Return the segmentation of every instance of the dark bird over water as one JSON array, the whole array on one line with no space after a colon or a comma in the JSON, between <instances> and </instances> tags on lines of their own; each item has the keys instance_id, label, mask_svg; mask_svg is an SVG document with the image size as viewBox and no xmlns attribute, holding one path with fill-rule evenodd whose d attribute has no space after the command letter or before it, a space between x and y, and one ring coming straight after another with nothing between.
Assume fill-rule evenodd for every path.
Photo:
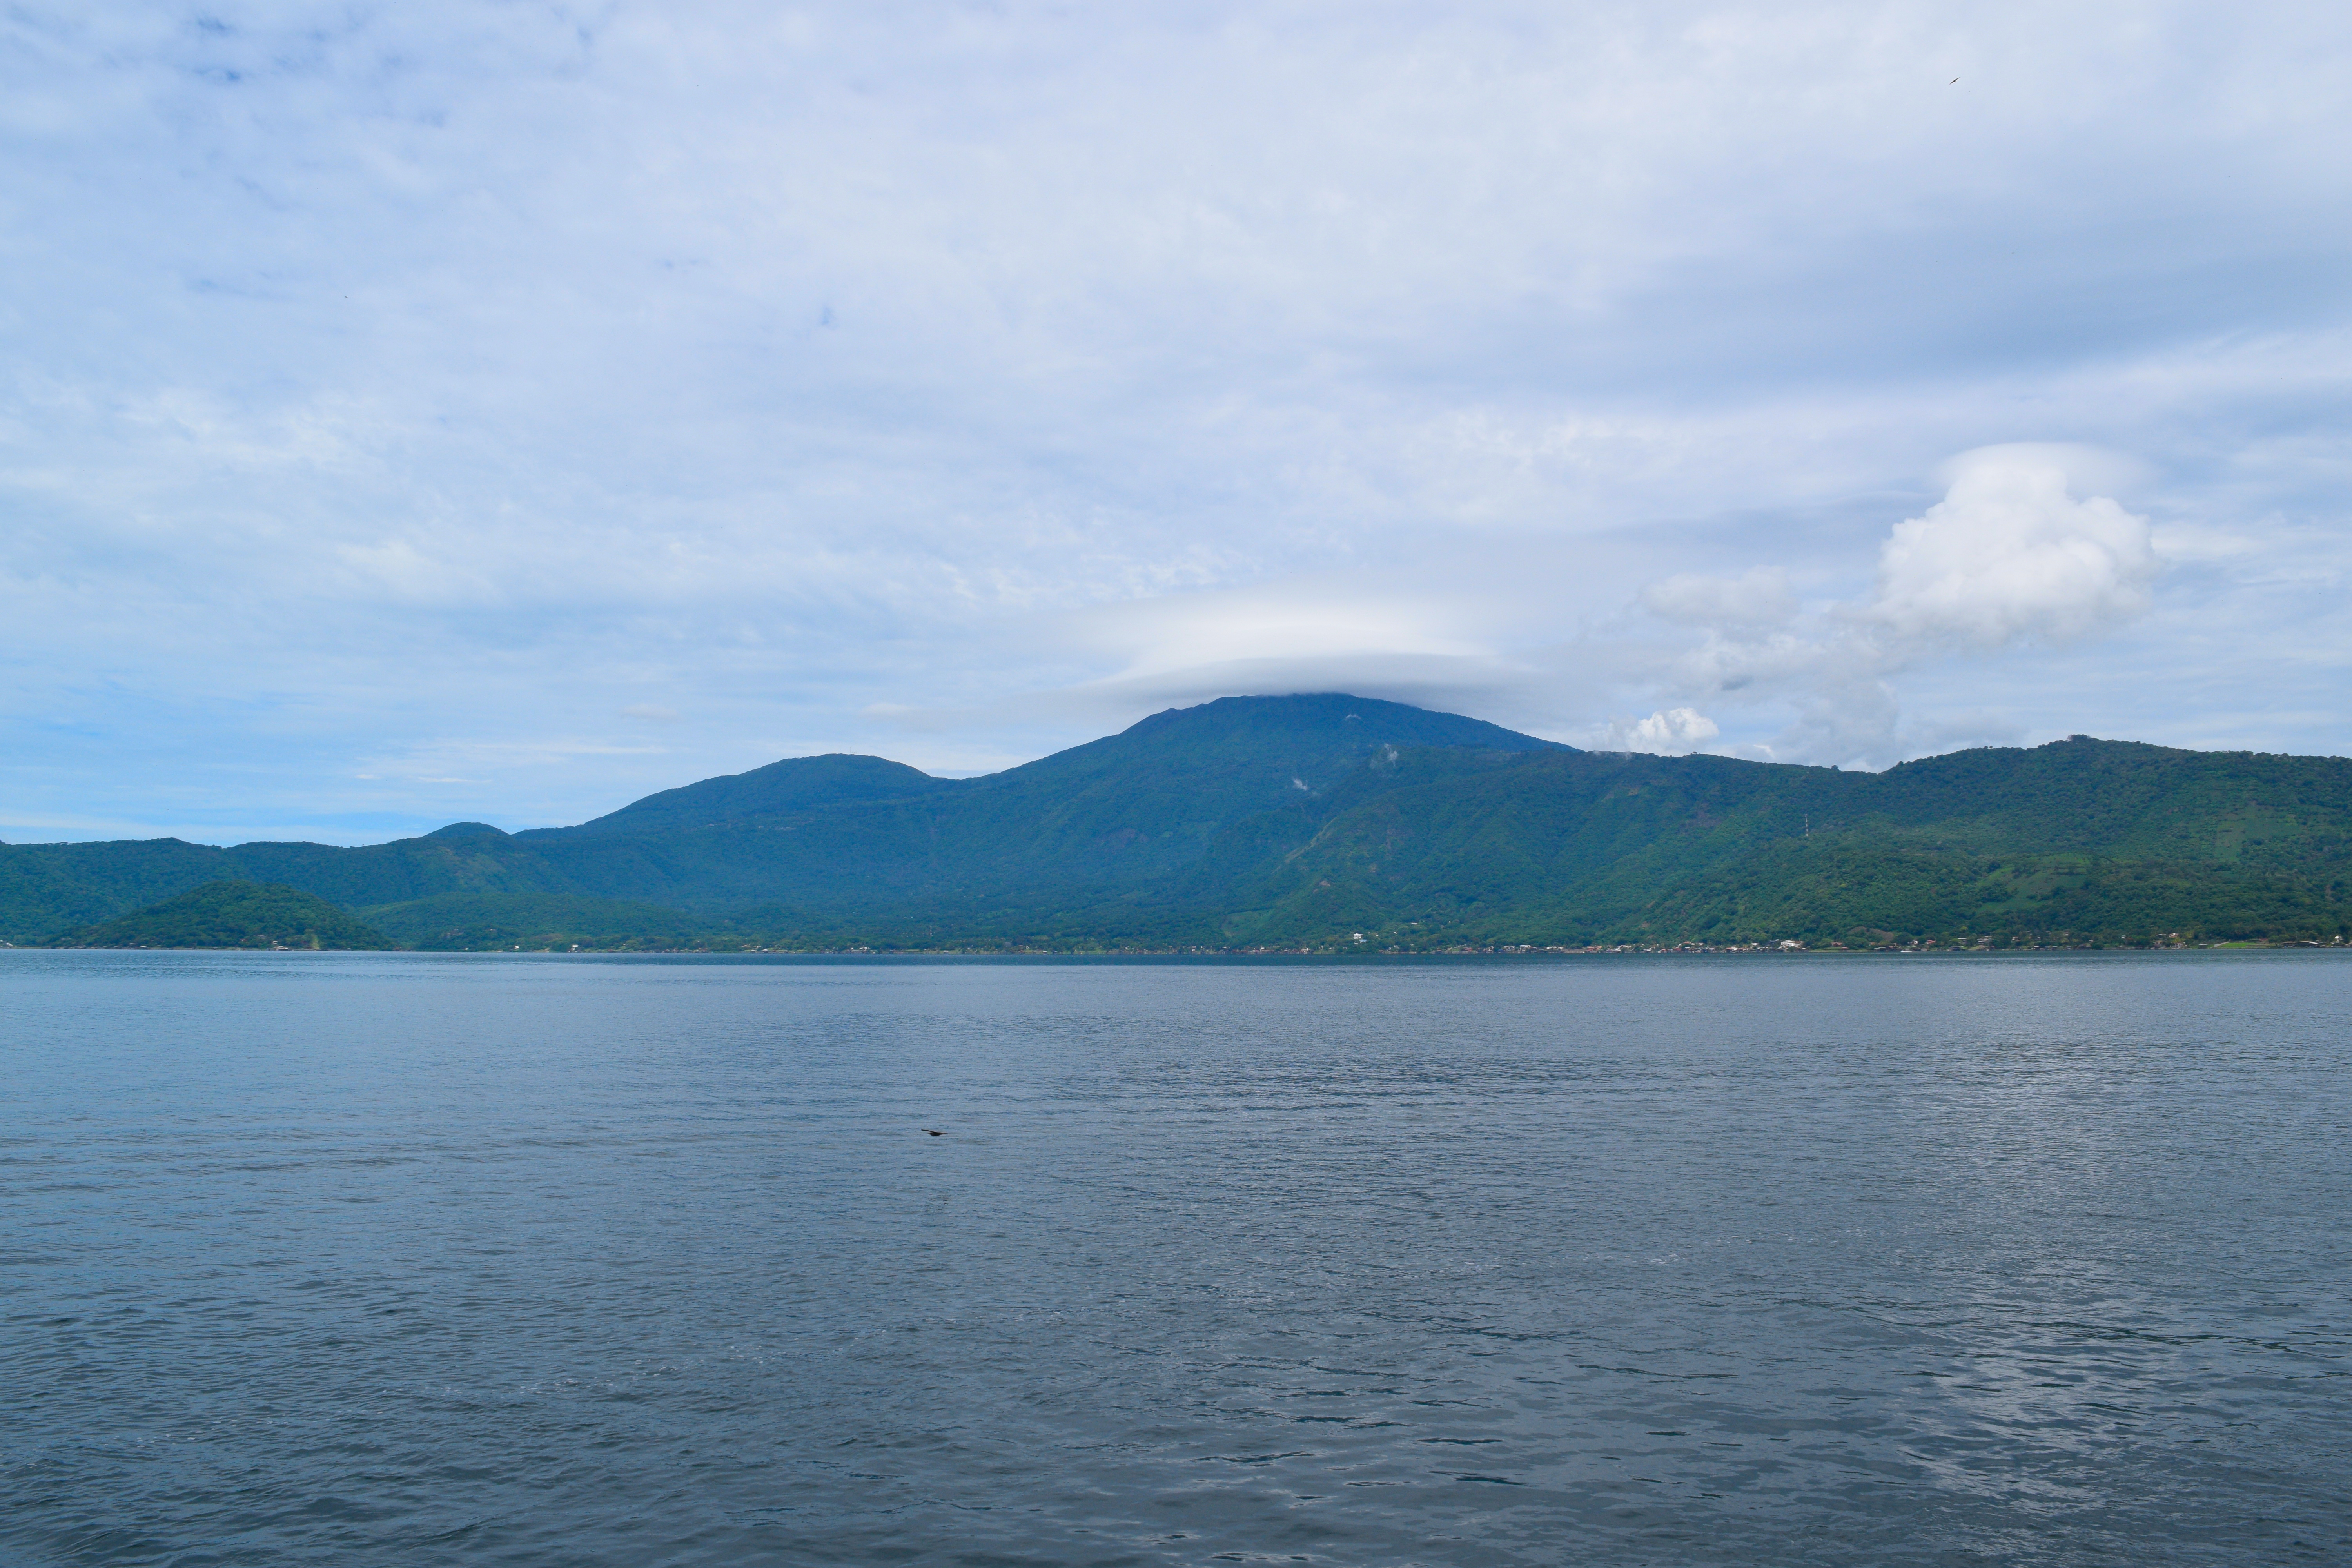
<instances>
[{"instance_id":1,"label":"dark bird over water","mask_svg":"<svg viewBox=\"0 0 2352 1568\"><path fill-rule=\"evenodd\" d=\"M925 1128L921 1130L930 1136L935 1137L939 1137L944 1135L942 1131Z\"/></svg>"}]
</instances>

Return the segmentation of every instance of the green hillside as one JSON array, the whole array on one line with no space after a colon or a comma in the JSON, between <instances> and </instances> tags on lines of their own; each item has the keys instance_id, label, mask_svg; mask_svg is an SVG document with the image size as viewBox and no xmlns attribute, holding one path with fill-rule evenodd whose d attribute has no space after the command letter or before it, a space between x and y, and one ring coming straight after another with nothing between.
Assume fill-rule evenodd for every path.
<instances>
[{"instance_id":1,"label":"green hillside","mask_svg":"<svg viewBox=\"0 0 2352 1568\"><path fill-rule=\"evenodd\" d=\"M460 892L361 909L357 915L403 946L427 951L645 951L696 947L733 934L727 926L657 905L560 894L489 894Z\"/></svg>"},{"instance_id":2,"label":"green hillside","mask_svg":"<svg viewBox=\"0 0 2352 1568\"><path fill-rule=\"evenodd\" d=\"M1554 750L1550 743L1474 720L1361 698L1312 696L1227 700L1157 715L1120 733L992 776L901 790L912 770L877 759L799 759L828 765L814 771L782 764L656 795L579 829L536 830L510 836L481 824L457 824L418 838L352 849L303 843L254 843L224 849L178 843L0 846L0 940L25 942L125 910L209 879L227 877L296 885L353 910L443 897L566 896L653 903L712 918L777 904L832 921L895 908L926 912L1014 899L1031 905L1158 885L1191 864L1226 826L1291 799L1317 799L1381 748L1433 745Z\"/></svg>"},{"instance_id":3,"label":"green hillside","mask_svg":"<svg viewBox=\"0 0 2352 1568\"><path fill-rule=\"evenodd\" d=\"M1801 942L1875 945L1918 939L2034 942L2335 938L2347 931L2347 876L2352 873L2352 762L2180 752L2081 738L2041 748L1969 751L1868 774L1721 760L1574 754L1528 758L1467 775L1454 763L1423 780L1408 765L1387 788L1361 780L1362 801L1347 803L1280 861L1226 916L1227 940L1326 939L1341 923L1408 947L1452 942L1556 944Z\"/></svg>"},{"instance_id":4,"label":"green hillside","mask_svg":"<svg viewBox=\"0 0 2352 1568\"><path fill-rule=\"evenodd\" d=\"M1925 941L1969 945L2345 938L2352 861L2352 761L2179 750L2094 740L1954 752L1871 774L1733 760L1579 752L1473 720L1341 695L1227 700L1156 715L1118 734L982 780L937 780L881 758L801 758L656 795L578 827L510 834L470 822L384 846L134 844L0 846L0 939L41 941L220 878L282 884L357 911L401 943L436 947L1342 947L1563 946L1779 942L1882 946Z\"/></svg>"},{"instance_id":5,"label":"green hillside","mask_svg":"<svg viewBox=\"0 0 2352 1568\"><path fill-rule=\"evenodd\" d=\"M744 773L719 777L658 793L576 827L534 830L526 837L574 837L687 831L754 820L791 816L846 804L915 797L956 789L961 782L935 778L909 766L875 757L834 753L815 757L786 759Z\"/></svg>"},{"instance_id":6,"label":"green hillside","mask_svg":"<svg viewBox=\"0 0 2352 1568\"><path fill-rule=\"evenodd\" d=\"M47 945L83 948L381 950L394 945L383 934L315 895L288 887L236 881L213 881L113 920L52 938Z\"/></svg>"}]
</instances>

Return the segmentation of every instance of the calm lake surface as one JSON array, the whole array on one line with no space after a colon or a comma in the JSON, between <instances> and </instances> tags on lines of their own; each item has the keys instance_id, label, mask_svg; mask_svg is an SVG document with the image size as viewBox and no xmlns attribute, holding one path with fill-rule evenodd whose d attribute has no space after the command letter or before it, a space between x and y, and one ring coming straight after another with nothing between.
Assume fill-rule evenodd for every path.
<instances>
[{"instance_id":1,"label":"calm lake surface","mask_svg":"<svg viewBox=\"0 0 2352 1568\"><path fill-rule=\"evenodd\" d=\"M1956 1564L2341 1563L2352 1560L2352 954L1634 958L1261 963L803 961L0 952L0 1564Z\"/></svg>"}]
</instances>

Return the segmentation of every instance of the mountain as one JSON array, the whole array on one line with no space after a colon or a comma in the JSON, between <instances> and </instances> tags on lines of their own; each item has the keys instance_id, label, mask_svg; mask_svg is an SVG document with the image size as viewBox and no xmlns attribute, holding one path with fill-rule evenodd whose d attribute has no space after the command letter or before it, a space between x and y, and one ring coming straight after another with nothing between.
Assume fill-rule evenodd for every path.
<instances>
[{"instance_id":1,"label":"mountain","mask_svg":"<svg viewBox=\"0 0 2352 1568\"><path fill-rule=\"evenodd\" d=\"M933 777L908 765L875 757L829 752L816 757L787 759L743 773L719 777L656 794L588 823L571 827L529 830L518 837L529 838L573 837L684 831L791 816L848 803L900 799L953 789L956 782Z\"/></svg>"},{"instance_id":2,"label":"mountain","mask_svg":"<svg viewBox=\"0 0 2352 1568\"><path fill-rule=\"evenodd\" d=\"M1087 901L1087 890L1121 892L1150 886L1194 861L1227 825L1291 799L1317 799L1376 751L1434 745L1512 752L1554 749L1551 743L1479 721L1364 698L1312 695L1223 700L1152 716L1119 733L981 780L942 780L879 758L801 758L653 795L580 827L507 835L483 823L456 823L421 837L353 849L304 843L253 843L223 849L169 839L130 843L0 846L0 940L23 942L108 918L218 877L302 887L346 908L377 910L433 900L583 898L655 904L711 919L740 909L785 907L832 930L886 904L926 921L935 910ZM514 922L510 904L471 922L503 929Z\"/></svg>"},{"instance_id":3,"label":"mountain","mask_svg":"<svg viewBox=\"0 0 2352 1568\"><path fill-rule=\"evenodd\" d=\"M1389 781L1368 776L1281 859L1244 856L1226 893L1225 941L1362 928L1371 940L1424 946L1430 940L1558 943L1801 941L1872 946L1919 940L2011 942L2213 938L2336 938L2352 931L2352 762L2174 751L2079 737L2039 748L1966 751L1868 774L1703 757L1556 754L1471 773L1444 758L1416 758Z\"/></svg>"},{"instance_id":4,"label":"mountain","mask_svg":"<svg viewBox=\"0 0 2352 1568\"><path fill-rule=\"evenodd\" d=\"M660 793L578 826L509 834L473 822L391 844L348 849L308 844L0 846L0 939L35 941L221 877L279 882L360 912L401 942L435 946L1333 946L1427 947L1780 942L1858 945L2242 940L2333 941L2345 935L2352 858L2352 762L2189 751L2077 738L2043 747L1969 750L1870 774L1735 760L1580 752L1472 719L1340 694L1227 699L1152 716L1119 733L982 779L942 780L877 757L805 757Z\"/></svg>"},{"instance_id":5,"label":"mountain","mask_svg":"<svg viewBox=\"0 0 2352 1568\"><path fill-rule=\"evenodd\" d=\"M47 945L85 948L383 950L394 945L383 934L312 894L284 886L224 880L212 882L103 923L52 938Z\"/></svg>"}]
</instances>

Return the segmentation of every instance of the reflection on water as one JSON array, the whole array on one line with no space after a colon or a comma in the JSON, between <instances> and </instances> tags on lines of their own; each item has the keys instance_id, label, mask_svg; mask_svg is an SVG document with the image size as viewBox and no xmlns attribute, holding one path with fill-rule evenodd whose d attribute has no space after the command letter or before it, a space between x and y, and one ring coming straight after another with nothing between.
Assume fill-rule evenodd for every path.
<instances>
[{"instance_id":1,"label":"reflection on water","mask_svg":"<svg viewBox=\"0 0 2352 1568\"><path fill-rule=\"evenodd\" d=\"M36 1563L2246 1563L2347 1561L2347 1037L2352 960L2334 954L1213 963L865 963L0 952L0 1562Z\"/></svg>"}]
</instances>

